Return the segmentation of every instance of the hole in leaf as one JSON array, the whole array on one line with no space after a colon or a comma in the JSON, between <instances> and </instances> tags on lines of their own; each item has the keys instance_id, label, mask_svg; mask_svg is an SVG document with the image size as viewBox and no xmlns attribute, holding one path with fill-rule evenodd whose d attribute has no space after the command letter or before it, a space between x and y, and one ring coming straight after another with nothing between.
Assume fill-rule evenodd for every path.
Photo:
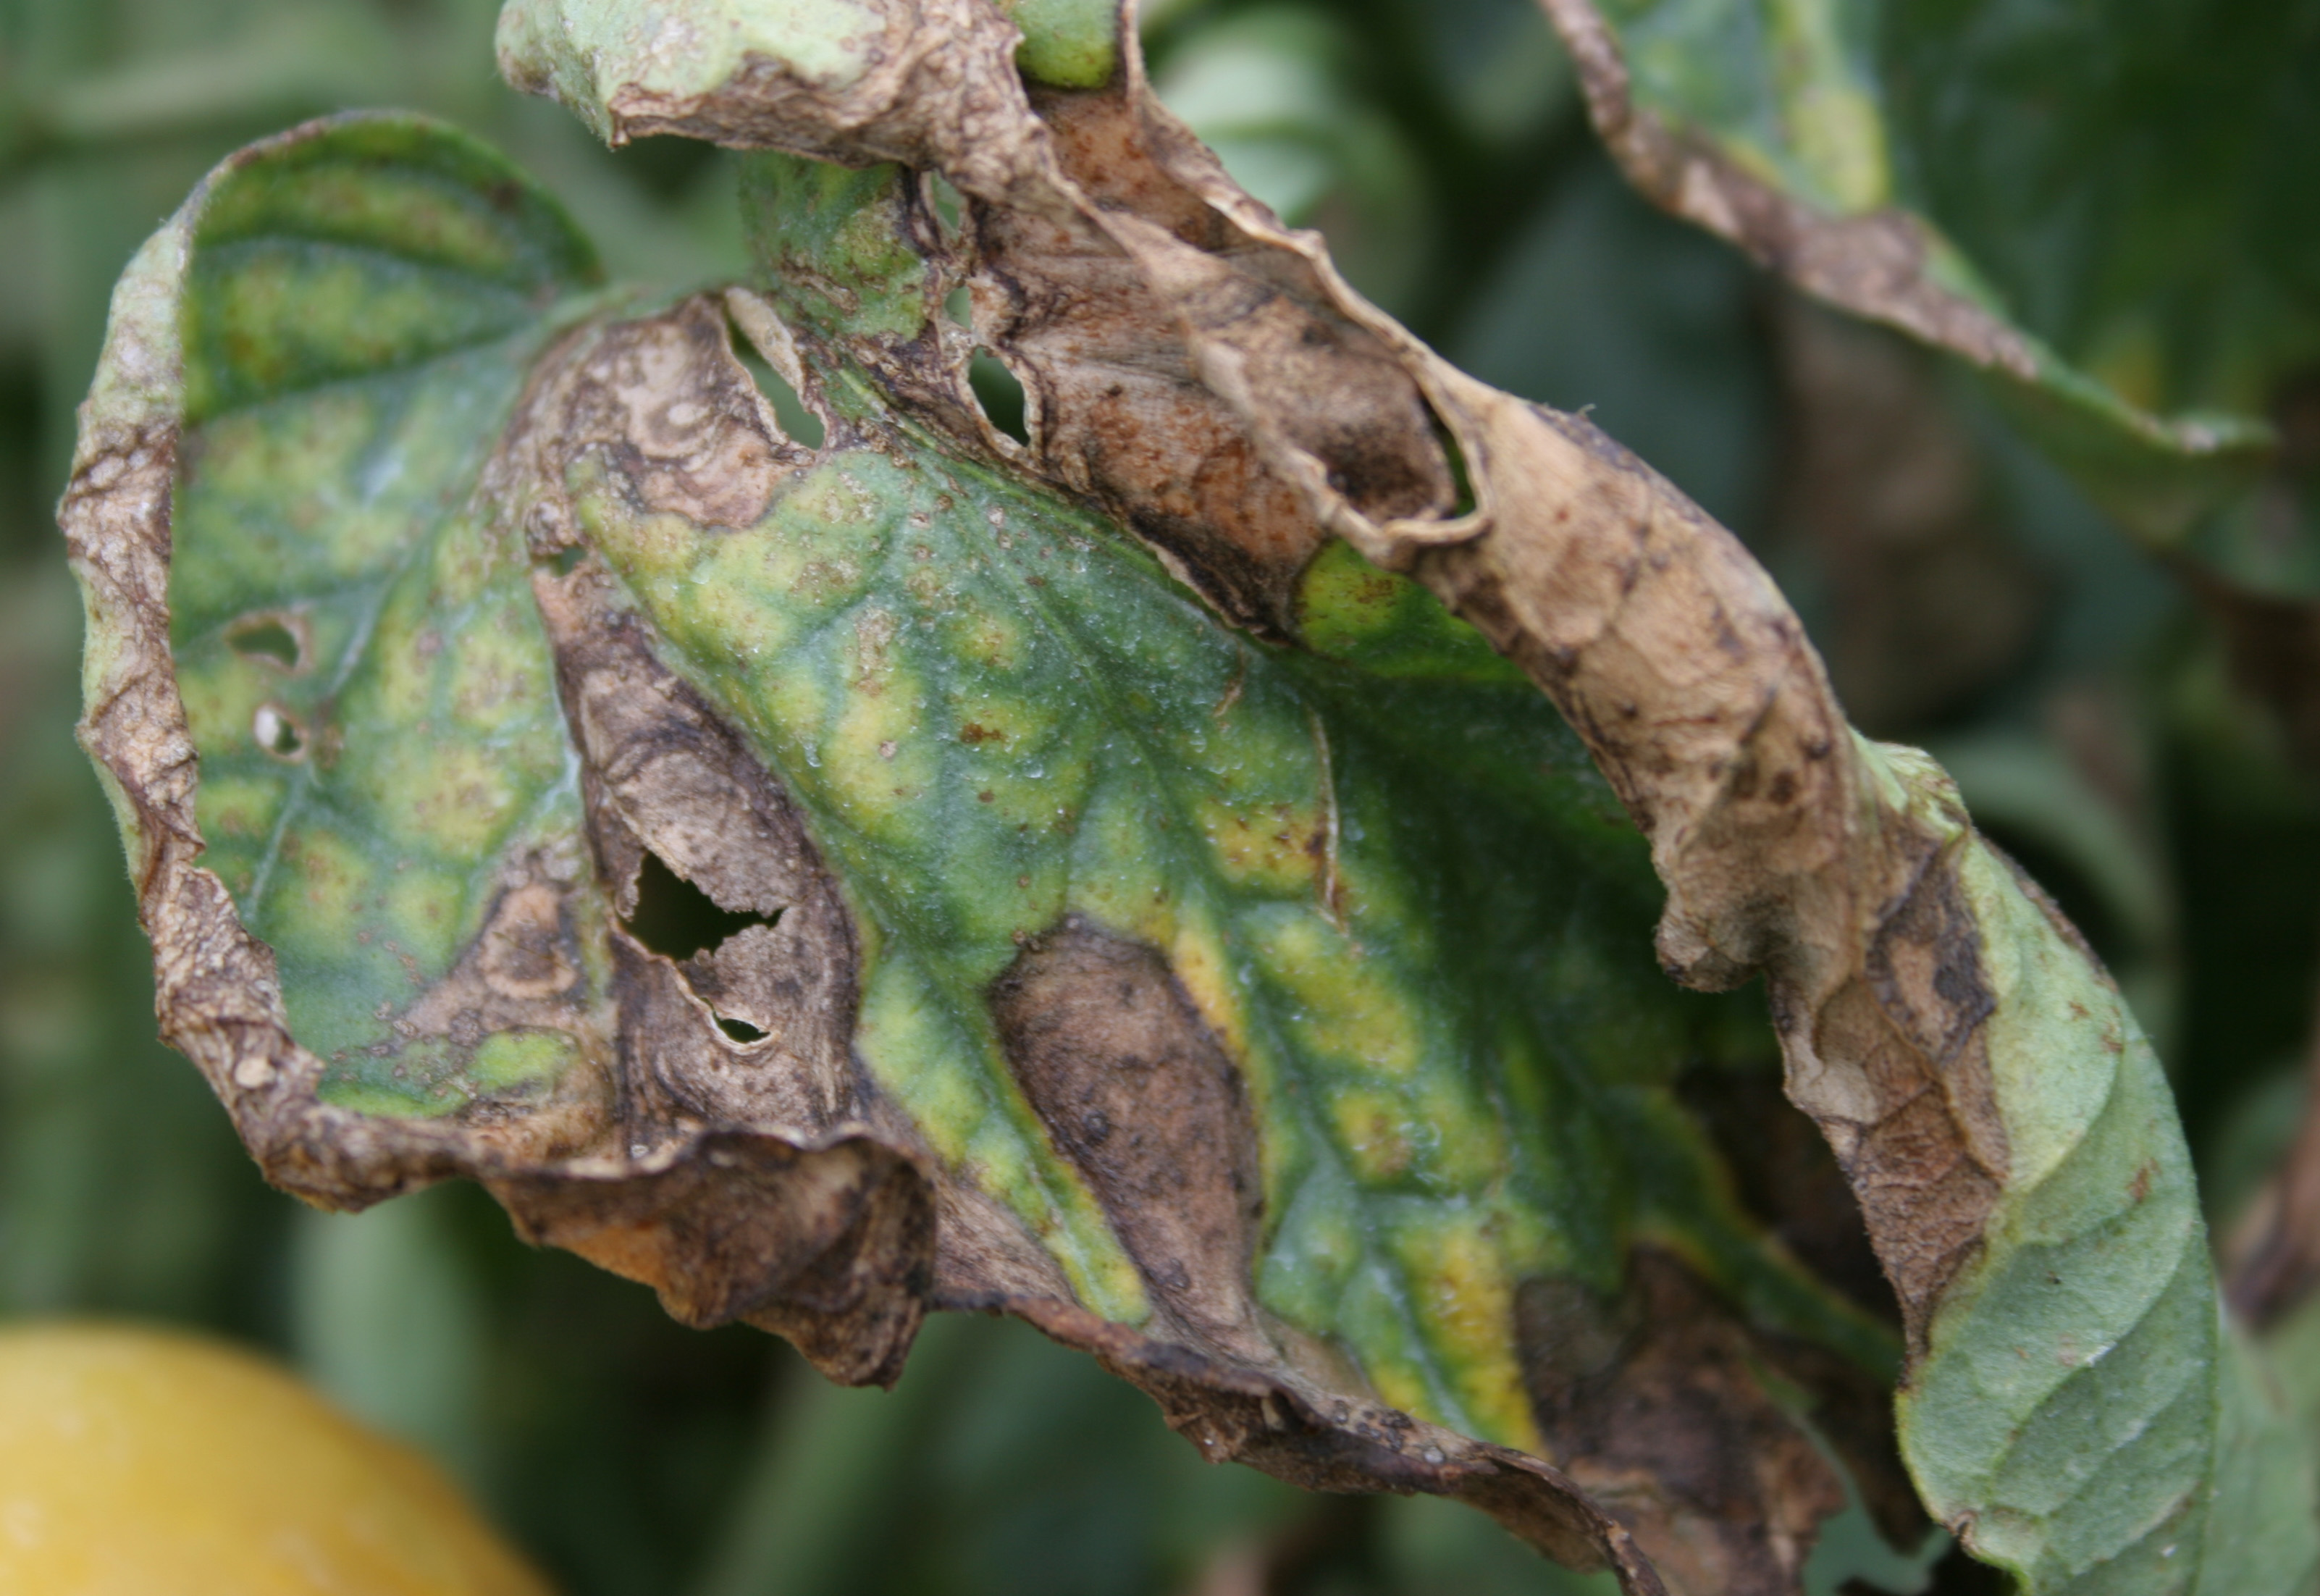
<instances>
[{"instance_id":1,"label":"hole in leaf","mask_svg":"<svg viewBox=\"0 0 2320 1596\"><path fill-rule=\"evenodd\" d=\"M951 291L945 298L944 308L947 318L958 327L972 329L972 290L967 285L962 284Z\"/></svg>"},{"instance_id":2,"label":"hole in leaf","mask_svg":"<svg viewBox=\"0 0 2320 1596\"><path fill-rule=\"evenodd\" d=\"M720 1014L715 1016L719 1028L730 1039L738 1043L752 1043L764 1040L769 1033L743 1020Z\"/></svg>"},{"instance_id":3,"label":"hole in leaf","mask_svg":"<svg viewBox=\"0 0 2320 1596\"><path fill-rule=\"evenodd\" d=\"M569 576L585 557L585 550L577 545L558 549L544 562L554 575L560 578Z\"/></svg>"},{"instance_id":4,"label":"hole in leaf","mask_svg":"<svg viewBox=\"0 0 2320 1596\"><path fill-rule=\"evenodd\" d=\"M1029 445L1027 420L1027 397L1020 380L986 349L977 348L969 368L970 384L978 404L992 425L1020 444Z\"/></svg>"},{"instance_id":5,"label":"hole in leaf","mask_svg":"<svg viewBox=\"0 0 2320 1596\"><path fill-rule=\"evenodd\" d=\"M278 618L269 616L258 618L238 626L228 633L227 643L238 654L245 657L267 661L292 674L300 669L304 652L300 636Z\"/></svg>"},{"instance_id":6,"label":"hole in leaf","mask_svg":"<svg viewBox=\"0 0 2320 1596\"><path fill-rule=\"evenodd\" d=\"M252 736L261 748L278 757L294 761L303 756L305 747L304 734L294 719L273 703L260 705L253 717Z\"/></svg>"},{"instance_id":7,"label":"hole in leaf","mask_svg":"<svg viewBox=\"0 0 2320 1596\"><path fill-rule=\"evenodd\" d=\"M636 911L623 922L630 934L651 950L681 964L706 949L714 949L746 928L774 925L779 917L723 909L694 884L675 874L657 855L647 851L638 876Z\"/></svg>"},{"instance_id":8,"label":"hole in leaf","mask_svg":"<svg viewBox=\"0 0 2320 1596\"><path fill-rule=\"evenodd\" d=\"M809 449L820 449L826 439L826 428L821 419L810 411L793 386L741 339L736 338L734 348L737 358L748 371L761 394L773 405L780 429L788 439Z\"/></svg>"}]
</instances>

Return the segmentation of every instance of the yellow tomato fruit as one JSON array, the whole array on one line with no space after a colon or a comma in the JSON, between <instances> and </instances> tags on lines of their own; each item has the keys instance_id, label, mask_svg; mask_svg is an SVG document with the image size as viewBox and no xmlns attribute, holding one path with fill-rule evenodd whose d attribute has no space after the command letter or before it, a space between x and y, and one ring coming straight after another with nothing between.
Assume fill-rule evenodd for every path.
<instances>
[{"instance_id":1,"label":"yellow tomato fruit","mask_svg":"<svg viewBox=\"0 0 2320 1596\"><path fill-rule=\"evenodd\" d=\"M237 1351L181 1335L131 1328L62 1324L0 1329L0 1592L28 1596L547 1596L547 1585L489 1529L440 1472L415 1454L350 1421L285 1373Z\"/></svg>"}]
</instances>

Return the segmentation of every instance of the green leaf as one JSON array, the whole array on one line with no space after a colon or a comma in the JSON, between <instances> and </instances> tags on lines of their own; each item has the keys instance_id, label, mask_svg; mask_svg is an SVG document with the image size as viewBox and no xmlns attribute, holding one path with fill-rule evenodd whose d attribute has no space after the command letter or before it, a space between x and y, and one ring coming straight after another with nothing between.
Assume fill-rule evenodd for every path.
<instances>
[{"instance_id":1,"label":"green leaf","mask_svg":"<svg viewBox=\"0 0 2320 1596\"><path fill-rule=\"evenodd\" d=\"M2053 929L2055 912L2009 864L1947 816L1923 757L1899 752L1880 762L1960 848L1963 904L1982 929L1990 1018L1985 1035L2009 1165L1973 1259L1936 1311L1899 1399L1904 1453L1928 1506L1980 1556L2018 1573L2025 1592L2303 1590L2320 1564L2310 1458L2280 1413L2252 1352L2222 1315L2189 1162L2159 1061L2114 985Z\"/></svg>"},{"instance_id":2,"label":"green leaf","mask_svg":"<svg viewBox=\"0 0 2320 1596\"><path fill-rule=\"evenodd\" d=\"M184 425L170 584L172 652L203 777L195 812L216 870L249 927L276 949L294 1034L325 1060L322 1100L387 1111L445 1113L487 1090L550 1084L583 1048L602 1046L604 966L592 961L569 1022L465 1035L455 1012L418 1014L409 1000L441 983L526 860L561 881L581 876L578 794L522 549L478 524L475 485L566 296L594 283L594 256L548 200L495 157L447 130L410 120L356 120L241 157L195 196L182 229L192 257L180 300ZM573 911L602 919L602 902L580 899Z\"/></svg>"},{"instance_id":3,"label":"green leaf","mask_svg":"<svg viewBox=\"0 0 2320 1596\"><path fill-rule=\"evenodd\" d=\"M875 936L861 1043L875 1072L954 1160L1036 1169L1038 1138L997 1153L1013 1090L977 997L1030 939L1078 917L1163 950L1248 1083L1256 1113L1269 1232L1253 1264L1263 1305L1308 1332L1344 1343L1396 1406L1510 1444L1536 1444L1506 1333L1518 1283L1554 1274L1616 1294L1627 1236L1659 1230L1759 1311L1880 1366L1888 1354L1763 1260L1715 1198L1708 1156L1667 1093L1678 1067L1713 1046L1710 1012L1667 987L1647 957L1652 894L1646 856L1571 730L1514 669L1422 589L1334 546L1308 567L1299 594L1303 650L1237 636L1110 527L908 431L888 442L885 396L842 364L820 379L838 429L871 437L784 490L768 519L740 533L630 521L619 493L580 487L583 524L677 656L814 816ZM822 296L796 284L875 280L854 266L895 199L893 181L762 157L747 182L757 236L783 243L767 291L805 327ZM997 1187L1035 1229L1068 1233L1069 1200L1024 1182ZM886 1003L910 1028L885 1040Z\"/></svg>"},{"instance_id":4,"label":"green leaf","mask_svg":"<svg viewBox=\"0 0 2320 1596\"><path fill-rule=\"evenodd\" d=\"M907 436L829 454L746 530L697 528L629 514L618 479L573 483L581 524L674 654L808 811L866 931L860 1048L871 1071L954 1166L969 1167L1060 1256L1082 1301L1132 1324L1150 1311L1135 1271L1016 1088L982 995L1030 941L1077 918L1165 952L1211 1030L1226 1040L1255 1100L1270 1233L1254 1263L1263 1304L1305 1331L1342 1341L1396 1407L1512 1445L1535 1441L1507 1331L1515 1284L1536 1274L1576 1275L1615 1293L1625 1234L1646 1213L1677 1228L1744 1294L1753 1274L1772 1303L1792 1291L1699 1198L1689 1135L1669 1117L1664 1088L1700 1023L1649 965L1646 861L1554 712L1467 632L1430 653L1409 634L1454 626L1426 596L1339 552L1317 566L1305 590L1340 652L1336 665L1237 639L1110 528ZM838 429L878 427L881 405L859 378L833 374L828 397ZM1401 682L1387 690L1351 663L1372 651L1393 661ZM1806 1295L1790 1296L1799 1328L1821 1318Z\"/></svg>"},{"instance_id":5,"label":"green leaf","mask_svg":"<svg viewBox=\"0 0 2320 1596\"><path fill-rule=\"evenodd\" d=\"M1991 377L2020 424L2114 517L2152 549L2179 555L2253 594L2299 600L2320 596L2320 547L2304 397L2320 352L2320 222L2301 191L2320 151L2313 9L2307 5L2153 5L2125 18L2094 11L2064 14L2022 0L1929 0L1890 7L1766 0L1541 0L1581 64L1597 123L1632 180L1658 203L1735 241L1812 293L1947 350Z\"/></svg>"},{"instance_id":6,"label":"green leaf","mask_svg":"<svg viewBox=\"0 0 2320 1596\"><path fill-rule=\"evenodd\" d=\"M1000 7L1024 33L1015 59L1026 77L1066 88L1099 88L1111 77L1118 66L1114 0L1000 0Z\"/></svg>"}]
</instances>

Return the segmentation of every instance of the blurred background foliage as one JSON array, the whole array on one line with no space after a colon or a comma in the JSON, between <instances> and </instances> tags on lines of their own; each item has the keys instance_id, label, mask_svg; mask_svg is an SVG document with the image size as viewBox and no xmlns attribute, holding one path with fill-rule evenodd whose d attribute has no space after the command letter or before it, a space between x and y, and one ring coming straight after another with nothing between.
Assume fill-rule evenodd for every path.
<instances>
[{"instance_id":1,"label":"blurred background foliage","mask_svg":"<svg viewBox=\"0 0 2320 1596\"><path fill-rule=\"evenodd\" d=\"M479 1192L446 1187L353 1218L314 1215L262 1185L193 1071L154 1042L150 984L110 817L73 739L79 610L51 520L115 274L208 166L238 145L313 114L357 104L421 107L495 141L564 197L620 276L675 285L741 271L728 158L668 140L607 154L560 110L504 90L492 72L493 0L0 0L0 1315L123 1314L204 1327L282 1355L349 1408L422 1446L459 1476L573 1596L874 1592L1493 1592L1606 1588L1545 1567L1482 1518L1436 1501L1306 1497L1246 1470L1206 1468L1137 1394L1015 1324L948 1319L931 1327L895 1393L838 1392L755 1331L684 1331L641 1289L518 1242ZM2320 935L2320 804L2263 714L2233 687L2219 641L2174 585L2025 444L1971 380L1890 335L1828 314L1629 193L1586 128L1569 66L1530 0L1153 0L1145 24L1159 91L1286 218L1325 230L1355 283L1486 380L1598 420L1751 542L1797 602L1863 728L1931 747L1957 776L1980 821L2054 893L2111 962L2171 1065L2216 1222L2227 1224L2288 1145L2300 1108ZM1852 1515L1815 1563L1817 1591L1855 1571L1905 1590Z\"/></svg>"}]
</instances>

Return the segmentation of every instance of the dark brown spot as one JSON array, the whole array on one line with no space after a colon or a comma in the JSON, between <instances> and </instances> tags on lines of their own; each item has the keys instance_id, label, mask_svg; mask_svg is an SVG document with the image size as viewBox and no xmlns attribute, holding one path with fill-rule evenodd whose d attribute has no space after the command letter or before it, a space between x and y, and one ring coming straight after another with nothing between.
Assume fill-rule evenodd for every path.
<instances>
[{"instance_id":1,"label":"dark brown spot","mask_svg":"<svg viewBox=\"0 0 2320 1596\"><path fill-rule=\"evenodd\" d=\"M1681 1589L1742 1596L1783 1596L1795 1589L1820 1523L1846 1504L1843 1483L1766 1390L1755 1371L1763 1351L1728 1306L1672 1256L1645 1247L1635 1251L1623 1289L1609 1297L1575 1278L1546 1278L1524 1283L1516 1300L1518 1344L1536 1413L1552 1456L1629 1528L1656 1566Z\"/></svg>"},{"instance_id":2,"label":"dark brown spot","mask_svg":"<svg viewBox=\"0 0 2320 1596\"><path fill-rule=\"evenodd\" d=\"M1160 1303L1201 1346L1243 1356L1270 1356L1248 1294L1250 1258L1261 1203L1255 1130L1237 1073L1158 953L1075 919L1031 943L992 990L991 1005L1017 1080L1060 1150L1083 1174Z\"/></svg>"}]
</instances>

